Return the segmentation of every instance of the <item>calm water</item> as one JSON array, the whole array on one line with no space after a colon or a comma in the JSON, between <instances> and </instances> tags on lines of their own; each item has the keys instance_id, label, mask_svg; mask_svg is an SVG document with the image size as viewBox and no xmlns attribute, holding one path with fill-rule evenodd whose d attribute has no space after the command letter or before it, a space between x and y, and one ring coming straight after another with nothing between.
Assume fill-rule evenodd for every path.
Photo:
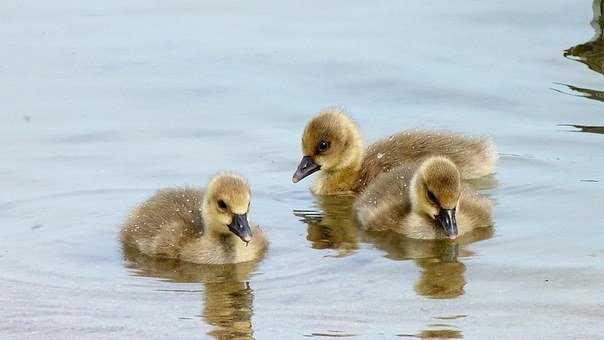
<instances>
[{"instance_id":1,"label":"calm water","mask_svg":"<svg viewBox=\"0 0 604 340\"><path fill-rule=\"evenodd\" d=\"M517 338L601 338L604 315L604 189L604 96L601 0L546 0L493 2L467 1L308 1L303 3L203 1L108 1L96 3L61 0L50 2L5 0L0 6L0 117L0 317L1 339L247 338L282 339L337 337ZM494 231L465 244L410 241L393 235L359 233L352 220L347 200L319 199L309 194L307 180L295 185L289 181L300 157L298 138L308 117L323 106L344 105L361 126L367 142L404 128L438 128L493 136L502 155L497 174L476 184L497 202ZM253 218L265 228L273 244L261 263L219 267L186 265L168 261L154 261L122 247L116 236L126 212L161 186L204 185L209 177L220 169L235 169L249 178L254 190Z\"/></svg>"}]
</instances>

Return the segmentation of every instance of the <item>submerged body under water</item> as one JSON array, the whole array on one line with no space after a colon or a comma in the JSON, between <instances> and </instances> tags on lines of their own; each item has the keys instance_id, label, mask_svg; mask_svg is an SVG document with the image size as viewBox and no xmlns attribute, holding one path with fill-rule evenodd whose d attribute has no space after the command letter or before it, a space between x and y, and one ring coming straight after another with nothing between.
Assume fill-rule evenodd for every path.
<instances>
[{"instance_id":1,"label":"submerged body under water","mask_svg":"<svg viewBox=\"0 0 604 340\"><path fill-rule=\"evenodd\" d=\"M0 5L0 30L8 37L0 55L0 93L3 123L0 127L0 182L4 189L0 194L0 335L1 339L248 338L354 337L483 338L599 338L604 305L600 295L604 276L602 220L597 213L604 207L602 73L602 0L486 3L475 2L427 4L424 0L398 3L311 2L303 6L277 2L238 4L215 1L158 3L131 1L96 4L7 2ZM299 160L301 132L310 115L327 105L343 105L360 126L366 143L407 128L450 130L493 137L501 155L496 174L470 183L495 201L494 226L459 242L411 240L394 233L362 232L354 220L351 199L314 197L308 190L310 180L291 185L291 174ZM159 188L203 184L215 173L228 168L247 176L252 189L251 219L260 224L272 243L263 261L225 266L205 266L146 257L119 243L119 230L129 210Z\"/></svg>"}]
</instances>

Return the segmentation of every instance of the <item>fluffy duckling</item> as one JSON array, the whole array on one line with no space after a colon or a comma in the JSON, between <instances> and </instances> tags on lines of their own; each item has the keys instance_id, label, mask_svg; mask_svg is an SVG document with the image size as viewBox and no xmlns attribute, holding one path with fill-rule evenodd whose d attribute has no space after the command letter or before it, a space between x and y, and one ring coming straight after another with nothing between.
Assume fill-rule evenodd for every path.
<instances>
[{"instance_id":1,"label":"fluffy duckling","mask_svg":"<svg viewBox=\"0 0 604 340\"><path fill-rule=\"evenodd\" d=\"M250 206L251 193L248 183L243 177L230 173L221 173L212 178L205 190L193 188L181 188L160 190L146 201L134 209L125 222L120 236L123 242L149 256L180 259L188 262L210 264L236 263L250 261L260 257L267 247L268 242L261 230L255 225L250 226L247 217Z\"/></svg>"},{"instance_id":2,"label":"fluffy duckling","mask_svg":"<svg viewBox=\"0 0 604 340\"><path fill-rule=\"evenodd\" d=\"M463 183L457 166L448 158L441 156L432 156L415 166L409 165L401 166L381 175L372 182L355 203L355 209L359 220L365 228L373 230L393 230L411 238L424 239L454 239L480 227L488 227L492 225L491 212L491 201L487 198L476 194L467 184Z\"/></svg>"},{"instance_id":3,"label":"fluffy duckling","mask_svg":"<svg viewBox=\"0 0 604 340\"><path fill-rule=\"evenodd\" d=\"M318 176L311 187L312 192L319 195L344 194L352 194L362 192L367 185L382 172L386 172L400 165L410 162L416 162L430 155L443 155L449 157L460 169L462 178L469 179L481 177L493 173L497 156L494 144L487 138L474 138L452 133L419 131L405 131L378 141L365 149L357 126L340 108L329 108L322 111L310 120L303 133L302 142L303 157L293 177L294 184L315 172L319 171Z\"/></svg>"}]
</instances>

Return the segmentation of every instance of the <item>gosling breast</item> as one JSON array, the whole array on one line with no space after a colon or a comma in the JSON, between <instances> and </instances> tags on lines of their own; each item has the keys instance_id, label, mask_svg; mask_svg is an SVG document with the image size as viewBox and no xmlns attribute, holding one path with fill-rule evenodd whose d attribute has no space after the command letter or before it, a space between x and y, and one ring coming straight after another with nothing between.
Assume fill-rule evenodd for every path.
<instances>
[{"instance_id":1,"label":"gosling breast","mask_svg":"<svg viewBox=\"0 0 604 340\"><path fill-rule=\"evenodd\" d=\"M203 219L202 206L204 195L204 190L197 188L174 188L160 190L133 210L129 215L123 225L121 232L121 239L126 246L132 247L149 256L155 257L179 259L188 262L208 264L215 264L234 263L251 261L261 257L267 248L268 242L264 234L258 226L252 224L252 239L247 245L234 235L222 234L214 237L207 229L206 223Z\"/></svg>"}]
</instances>

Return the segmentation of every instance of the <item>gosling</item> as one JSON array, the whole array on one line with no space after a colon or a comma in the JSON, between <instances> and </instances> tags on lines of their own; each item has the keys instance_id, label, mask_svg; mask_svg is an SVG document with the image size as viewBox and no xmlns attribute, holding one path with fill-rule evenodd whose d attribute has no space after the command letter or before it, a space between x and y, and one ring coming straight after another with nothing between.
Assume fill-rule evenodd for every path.
<instances>
[{"instance_id":1,"label":"gosling","mask_svg":"<svg viewBox=\"0 0 604 340\"><path fill-rule=\"evenodd\" d=\"M494 172L497 154L494 144L487 138L475 138L447 132L404 131L381 140L371 145L365 151L358 127L340 108L327 108L312 118L305 128L301 141L303 157L291 180L295 183L312 174L320 171L310 190L317 195L358 194L376 177L381 173L389 171L395 167L410 162L416 162L430 155L443 155L449 157L459 168L463 179L479 178Z\"/></svg>"},{"instance_id":2,"label":"gosling","mask_svg":"<svg viewBox=\"0 0 604 340\"><path fill-rule=\"evenodd\" d=\"M356 201L354 207L359 222L368 230L392 230L410 238L423 239L455 239L477 228L492 226L492 203L489 199L474 192L467 184L463 183L459 169L450 159L440 156L432 156L415 166L411 165L401 166L381 175L372 182Z\"/></svg>"},{"instance_id":3,"label":"gosling","mask_svg":"<svg viewBox=\"0 0 604 340\"><path fill-rule=\"evenodd\" d=\"M135 248L148 256L178 259L184 261L202 264L220 264L246 262L261 258L269 244L259 227L248 222L251 194L250 188L247 182L242 176L225 172L217 175L210 180L206 190L195 188L178 188L161 190L133 210L126 220L121 231L121 240L127 245Z\"/></svg>"}]
</instances>

